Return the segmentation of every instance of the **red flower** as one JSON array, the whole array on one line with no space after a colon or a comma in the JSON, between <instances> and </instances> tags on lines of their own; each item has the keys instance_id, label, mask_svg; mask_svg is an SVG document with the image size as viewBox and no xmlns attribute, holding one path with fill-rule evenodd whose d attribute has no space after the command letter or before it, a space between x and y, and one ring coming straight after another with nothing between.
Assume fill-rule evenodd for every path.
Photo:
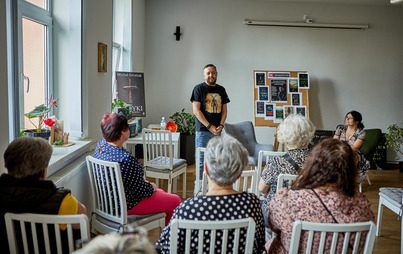
<instances>
[{"instance_id":1,"label":"red flower","mask_svg":"<svg viewBox=\"0 0 403 254\"><path fill-rule=\"evenodd\" d=\"M166 130L168 130L172 132L176 132L177 130L177 126L173 121L169 121L166 125Z\"/></svg>"},{"instance_id":2,"label":"red flower","mask_svg":"<svg viewBox=\"0 0 403 254\"><path fill-rule=\"evenodd\" d=\"M45 120L44 121L44 122L47 126L52 127L55 123L56 122L49 118Z\"/></svg>"}]
</instances>

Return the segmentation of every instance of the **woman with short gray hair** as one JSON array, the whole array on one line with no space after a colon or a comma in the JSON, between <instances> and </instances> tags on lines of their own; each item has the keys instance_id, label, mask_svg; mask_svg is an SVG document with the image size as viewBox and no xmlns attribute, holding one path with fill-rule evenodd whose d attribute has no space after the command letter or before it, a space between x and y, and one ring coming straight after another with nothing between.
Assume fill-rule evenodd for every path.
<instances>
[{"instance_id":1,"label":"woman with short gray hair","mask_svg":"<svg viewBox=\"0 0 403 254\"><path fill-rule=\"evenodd\" d=\"M299 114L289 115L277 128L277 138L280 143L286 144L288 150L286 154L282 156L277 156L269 157L266 165L262 173L259 185L259 189L265 198L265 200L261 203L267 231L266 237L267 241L271 236L271 232L268 226L267 220L267 216L269 209L268 205L270 200L275 194L277 187L277 179L280 174L292 174L296 175L298 173L298 169L302 167L309 152L308 146L314 135L316 128L310 120Z\"/></svg>"},{"instance_id":2,"label":"woman with short gray hair","mask_svg":"<svg viewBox=\"0 0 403 254\"><path fill-rule=\"evenodd\" d=\"M233 220L247 218L254 218L256 225L253 253L262 253L265 240L264 233L265 235L264 223L259 198L254 194L245 192L241 193L233 189L233 183L241 176L243 169L248 165L247 151L240 142L228 134L221 134L210 139L207 145L204 159L205 161L205 172L208 178L208 191L205 196L198 196L189 199L179 205L175 210L172 218L191 220L212 221ZM171 222L162 232L160 239L157 243L157 247L161 247L161 253L169 253ZM178 253L184 253L185 232L179 229L178 240ZM191 237L191 247L194 252L197 252L198 245L197 240L197 231ZM209 253L209 242L203 243L203 253ZM244 243L240 242L239 249L239 253L244 253ZM246 239L246 230L241 230L241 234L240 239ZM216 246L219 250L222 246Z\"/></svg>"}]
</instances>

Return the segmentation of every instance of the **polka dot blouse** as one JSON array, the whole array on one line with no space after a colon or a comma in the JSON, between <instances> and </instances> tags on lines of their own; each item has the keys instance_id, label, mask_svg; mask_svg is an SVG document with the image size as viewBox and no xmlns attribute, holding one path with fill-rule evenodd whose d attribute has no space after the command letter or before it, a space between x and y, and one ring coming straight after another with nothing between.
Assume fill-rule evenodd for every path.
<instances>
[{"instance_id":1,"label":"polka dot blouse","mask_svg":"<svg viewBox=\"0 0 403 254\"><path fill-rule=\"evenodd\" d=\"M256 227L253 253L262 253L265 242L265 231L260 202L256 195L244 192L242 193L229 195L215 196L200 196L186 200L177 207L168 226L164 229L158 242L156 243L157 247L161 247L161 253L169 253L171 224L173 218L177 218L181 219L205 221L217 221L239 219L252 217L255 221ZM178 253L184 253L185 234L183 230L180 230L178 234ZM246 231L244 228L241 232L241 241L239 253L244 253L244 244L241 242L246 240ZM197 251L197 236L192 235L191 249ZM203 253L209 253L209 242L208 237L203 246ZM215 252L220 254L220 241L218 241ZM228 247L231 248L230 244Z\"/></svg>"},{"instance_id":2,"label":"polka dot blouse","mask_svg":"<svg viewBox=\"0 0 403 254\"><path fill-rule=\"evenodd\" d=\"M131 209L139 203L142 198L152 196L154 191L152 185L144 180L144 172L141 163L129 152L123 148L121 149L118 147L108 144L105 139L101 139L98 143L93 156L95 158L107 161L118 162L120 166L124 189L125 191L127 206L127 210Z\"/></svg>"}]
</instances>

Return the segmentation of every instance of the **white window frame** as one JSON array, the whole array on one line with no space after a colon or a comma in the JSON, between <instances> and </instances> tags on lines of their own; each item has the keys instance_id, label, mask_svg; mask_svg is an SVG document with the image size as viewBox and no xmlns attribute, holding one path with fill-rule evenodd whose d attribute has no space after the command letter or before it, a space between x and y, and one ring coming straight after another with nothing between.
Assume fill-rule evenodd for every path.
<instances>
[{"instance_id":1,"label":"white window frame","mask_svg":"<svg viewBox=\"0 0 403 254\"><path fill-rule=\"evenodd\" d=\"M21 110L23 108L23 102L24 84L23 61L22 28L22 18L26 18L41 24L47 26L45 38L44 42L46 46L44 52L45 56L44 63L44 75L45 92L44 97L46 101L53 92L53 88L51 84L53 84L53 53L52 40L53 36L52 31L53 31L51 11L51 0L48 1L47 6L48 10L39 7L23 0L19 0L15 1L11 0L7 0L7 5L8 33L13 33L8 35L8 47L7 51L8 57L9 71L8 69L9 83L8 87L9 94L10 142L19 136L21 125L24 121L24 116Z\"/></svg>"}]
</instances>

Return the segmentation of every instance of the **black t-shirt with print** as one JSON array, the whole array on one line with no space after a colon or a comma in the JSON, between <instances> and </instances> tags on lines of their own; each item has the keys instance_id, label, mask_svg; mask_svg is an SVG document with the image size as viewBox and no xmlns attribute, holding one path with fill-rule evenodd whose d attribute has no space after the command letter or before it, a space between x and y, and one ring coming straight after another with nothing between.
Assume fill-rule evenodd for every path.
<instances>
[{"instance_id":1,"label":"black t-shirt with print","mask_svg":"<svg viewBox=\"0 0 403 254\"><path fill-rule=\"evenodd\" d=\"M204 82L194 87L190 101L196 101L201 103L200 109L203 114L210 124L215 126L219 126L221 118L222 111L223 105L229 103L230 101L224 87L217 84L214 86L209 86ZM209 131L196 117L196 131Z\"/></svg>"}]
</instances>

